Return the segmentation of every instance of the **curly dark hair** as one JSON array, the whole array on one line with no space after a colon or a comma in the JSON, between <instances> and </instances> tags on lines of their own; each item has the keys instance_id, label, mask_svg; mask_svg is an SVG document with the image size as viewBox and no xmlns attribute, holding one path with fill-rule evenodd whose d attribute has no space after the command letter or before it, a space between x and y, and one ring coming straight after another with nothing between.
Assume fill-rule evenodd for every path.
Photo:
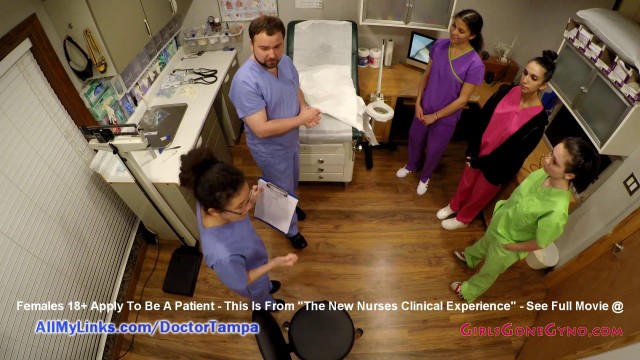
<instances>
[{"instance_id":1,"label":"curly dark hair","mask_svg":"<svg viewBox=\"0 0 640 360\"><path fill-rule=\"evenodd\" d=\"M222 210L227 207L229 202L245 183L245 176L240 170L229 164L218 160L213 153L211 149L203 146L192 150L186 154L181 156L181 164L179 177L180 185L192 191L197 201L206 209L211 209Z\"/></svg>"}]
</instances>

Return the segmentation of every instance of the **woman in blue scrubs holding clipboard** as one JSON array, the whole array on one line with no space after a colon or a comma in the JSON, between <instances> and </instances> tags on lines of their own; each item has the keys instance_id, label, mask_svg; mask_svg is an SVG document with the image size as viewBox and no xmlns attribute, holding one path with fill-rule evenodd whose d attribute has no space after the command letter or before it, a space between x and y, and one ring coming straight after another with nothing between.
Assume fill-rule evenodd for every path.
<instances>
[{"instance_id":1,"label":"woman in blue scrubs holding clipboard","mask_svg":"<svg viewBox=\"0 0 640 360\"><path fill-rule=\"evenodd\" d=\"M254 206L257 198L261 192L255 185L250 189L242 172L231 165L217 160L212 151L204 146L192 150L181 157L181 165L179 177L181 186L192 191L197 201L197 217L203 254L206 264L214 270L223 284L238 294L269 310L274 309L276 303L284 304L282 300L273 298L272 294L280 288L279 281L269 281L268 272L277 267L292 267L297 261L297 255L292 253L269 260L268 254L263 242L256 232L248 215L249 210Z\"/></svg>"}]
</instances>

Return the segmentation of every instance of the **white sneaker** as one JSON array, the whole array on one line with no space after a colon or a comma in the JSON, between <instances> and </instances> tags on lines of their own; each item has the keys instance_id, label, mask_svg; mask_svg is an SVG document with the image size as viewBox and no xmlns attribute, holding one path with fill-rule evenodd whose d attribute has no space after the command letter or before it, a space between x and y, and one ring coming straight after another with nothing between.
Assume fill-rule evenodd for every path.
<instances>
[{"instance_id":1,"label":"white sneaker","mask_svg":"<svg viewBox=\"0 0 640 360\"><path fill-rule=\"evenodd\" d=\"M447 205L447 206L439 210L436 215L439 220L443 220L446 219L452 215L456 213L456 211L454 211L450 208L450 204Z\"/></svg>"},{"instance_id":2,"label":"white sneaker","mask_svg":"<svg viewBox=\"0 0 640 360\"><path fill-rule=\"evenodd\" d=\"M455 218L451 218L449 219L443 220L441 223L442 227L447 230L453 230L466 228L469 225L459 221Z\"/></svg>"},{"instance_id":3,"label":"white sneaker","mask_svg":"<svg viewBox=\"0 0 640 360\"><path fill-rule=\"evenodd\" d=\"M464 300L463 293L462 295L461 290L462 282L452 282L450 286L450 288L460 299Z\"/></svg>"},{"instance_id":4,"label":"white sneaker","mask_svg":"<svg viewBox=\"0 0 640 360\"><path fill-rule=\"evenodd\" d=\"M407 176L409 174L413 172L408 170L407 170L405 165L396 172L396 176L399 178L403 178Z\"/></svg>"},{"instance_id":5,"label":"white sneaker","mask_svg":"<svg viewBox=\"0 0 640 360\"><path fill-rule=\"evenodd\" d=\"M417 187L417 194L419 195L423 195L427 192L428 186L430 180L428 180L425 182L419 181L419 183Z\"/></svg>"}]
</instances>

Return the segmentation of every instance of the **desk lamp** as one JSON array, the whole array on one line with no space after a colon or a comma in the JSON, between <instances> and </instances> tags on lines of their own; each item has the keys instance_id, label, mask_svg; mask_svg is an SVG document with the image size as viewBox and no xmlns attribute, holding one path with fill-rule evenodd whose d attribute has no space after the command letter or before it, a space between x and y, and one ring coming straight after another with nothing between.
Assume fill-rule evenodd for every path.
<instances>
[{"instance_id":1,"label":"desk lamp","mask_svg":"<svg viewBox=\"0 0 640 360\"><path fill-rule=\"evenodd\" d=\"M148 140L141 131L137 124L123 124L121 125L109 125L89 127L84 126L80 128L85 138L90 139L89 146L95 150L111 151L118 156L133 178L135 183L169 227L176 235L183 245L173 252L163 284L163 291L171 293L193 296L202 259L202 255L199 250L197 241L180 220L145 174L140 166L132 155L133 151L148 150L156 158L155 152L150 146ZM116 128L126 128L133 127L133 132L114 133L111 129Z\"/></svg>"}]
</instances>

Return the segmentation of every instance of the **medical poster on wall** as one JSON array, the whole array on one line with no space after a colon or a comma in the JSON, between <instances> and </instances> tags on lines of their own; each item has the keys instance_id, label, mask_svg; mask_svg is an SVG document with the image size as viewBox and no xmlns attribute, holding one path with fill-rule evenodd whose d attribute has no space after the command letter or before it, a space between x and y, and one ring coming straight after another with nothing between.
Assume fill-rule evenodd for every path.
<instances>
[{"instance_id":1,"label":"medical poster on wall","mask_svg":"<svg viewBox=\"0 0 640 360\"><path fill-rule=\"evenodd\" d=\"M250 21L259 16L264 15L278 16L277 7L277 0L218 0L221 16L223 22L234 21Z\"/></svg>"}]
</instances>

